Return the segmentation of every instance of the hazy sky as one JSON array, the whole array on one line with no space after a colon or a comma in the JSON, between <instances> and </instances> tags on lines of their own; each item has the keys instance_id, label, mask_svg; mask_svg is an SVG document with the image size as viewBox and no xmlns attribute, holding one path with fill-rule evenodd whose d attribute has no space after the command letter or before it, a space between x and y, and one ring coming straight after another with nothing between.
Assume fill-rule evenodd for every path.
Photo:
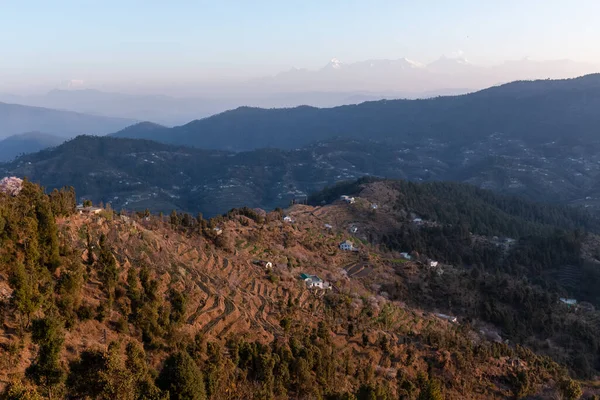
<instances>
[{"instance_id":1,"label":"hazy sky","mask_svg":"<svg viewBox=\"0 0 600 400\"><path fill-rule=\"evenodd\" d=\"M144 84L152 82L163 84L193 82L270 74L293 67L318 68L334 57L347 62L378 58L409 58L424 62L432 61L442 55L462 54L474 63L487 64L526 57L543 60L564 58L600 63L600 0L412 0L292 0L187 1L179 0L0 0L0 81L7 87L23 87L54 86L70 80L82 80L97 85L112 83Z\"/></svg>"}]
</instances>

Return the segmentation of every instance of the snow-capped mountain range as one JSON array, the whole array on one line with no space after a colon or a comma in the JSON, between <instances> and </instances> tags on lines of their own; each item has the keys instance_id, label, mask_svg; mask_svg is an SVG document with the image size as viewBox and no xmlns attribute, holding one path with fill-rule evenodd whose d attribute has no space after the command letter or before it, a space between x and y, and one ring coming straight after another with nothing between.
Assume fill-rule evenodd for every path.
<instances>
[{"instance_id":1,"label":"snow-capped mountain range","mask_svg":"<svg viewBox=\"0 0 600 400\"><path fill-rule=\"evenodd\" d=\"M600 66L567 60L535 61L527 58L514 61L509 61L493 66L482 66L471 63L464 57L442 57L428 64L406 58L392 59L378 59L347 63L334 58L322 68L314 70L293 68L271 77L253 81L259 84L266 90L310 91L314 90L325 91L356 91L385 92L396 91L407 93L432 92L451 89L477 89L517 80L566 78L579 76L600 71Z\"/></svg>"},{"instance_id":2,"label":"snow-capped mountain range","mask_svg":"<svg viewBox=\"0 0 600 400\"><path fill-rule=\"evenodd\" d=\"M187 122L241 106L254 106L267 108L306 105L325 107L359 103L372 100L406 98L410 99L462 94L502 83L518 80L570 78L600 71L599 66L566 60L546 61L535 61L528 59L507 62L491 67L476 65L461 57L443 57L426 64L406 58L392 59L375 59L350 63L334 58L322 67L313 70L294 68L271 76L224 84L215 84L209 87L190 85L190 91L200 93L196 96L183 98L158 95L135 95L86 89L54 90L40 95L20 96L0 93L0 102L74 111L82 113L151 121L170 126L183 124ZM29 126L21 131L0 132L0 136L41 129Z\"/></svg>"}]
</instances>

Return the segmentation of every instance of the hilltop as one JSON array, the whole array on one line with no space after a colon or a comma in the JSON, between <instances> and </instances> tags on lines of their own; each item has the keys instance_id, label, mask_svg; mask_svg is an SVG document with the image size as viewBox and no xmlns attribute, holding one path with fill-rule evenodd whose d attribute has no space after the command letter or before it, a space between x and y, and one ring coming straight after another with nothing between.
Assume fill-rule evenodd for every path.
<instances>
[{"instance_id":1,"label":"hilltop","mask_svg":"<svg viewBox=\"0 0 600 400\"><path fill-rule=\"evenodd\" d=\"M545 398L576 389L578 384L568 378L567 369L582 379L594 375L599 315L592 309L572 309L558 301L565 288L553 288L504 271L441 258L434 268L428 263L442 242L432 242L418 249L409 242L392 242L397 230L408 227L416 233L442 230L451 242L449 213L429 214L401 199L427 204L427 197L413 198L402 182L354 182L354 204L338 200L317 206L298 205L271 212L242 208L211 220L173 212L169 217L102 210L99 214L74 213L74 193L68 189L45 195L27 180L17 196L0 195L0 290L4 317L0 338L4 354L1 379L14 390L124 398L138 392L159 399L163 390L175 395L177 387L165 385L164 377L184 372L169 366L177 360L190 368L186 380L212 399L276 397L326 398L412 398L418 394L451 399L483 399L535 395ZM509 208L510 203L497 199L486 203L512 217L515 224L530 220L520 233L523 239L552 223L565 229L587 226L594 231L594 221L583 222L573 209ZM486 226L460 233L490 248L501 248L492 234L506 230L492 218ZM332 290L308 289L300 274L313 274L334 285ZM340 251L339 243L349 238L359 251ZM19 226L16 212L27 215L32 223ZM449 198L442 210L460 206L456 199ZM18 240L25 235L32 240L26 247ZM418 210L423 225L415 226ZM491 213L489 208L480 210L481 215ZM409 251L411 260L399 253ZM35 329L46 326L44 335ZM37 254L27 250L37 245ZM594 389L583 384L590 395Z\"/></svg>"}]
</instances>

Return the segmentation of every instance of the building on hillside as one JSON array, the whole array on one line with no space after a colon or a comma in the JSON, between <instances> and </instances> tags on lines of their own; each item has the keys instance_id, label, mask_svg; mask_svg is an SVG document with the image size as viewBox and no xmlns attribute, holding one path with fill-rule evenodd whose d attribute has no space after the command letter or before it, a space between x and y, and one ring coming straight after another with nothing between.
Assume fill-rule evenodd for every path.
<instances>
[{"instance_id":1,"label":"building on hillside","mask_svg":"<svg viewBox=\"0 0 600 400\"><path fill-rule=\"evenodd\" d=\"M446 320L452 323L458 323L457 317L439 313L437 314L435 314L438 318Z\"/></svg>"},{"instance_id":2,"label":"building on hillside","mask_svg":"<svg viewBox=\"0 0 600 400\"><path fill-rule=\"evenodd\" d=\"M374 203L372 203L370 207L371 207L372 210L376 210L378 209L378 205Z\"/></svg>"},{"instance_id":3,"label":"building on hillside","mask_svg":"<svg viewBox=\"0 0 600 400\"><path fill-rule=\"evenodd\" d=\"M417 225L421 225L423 222L424 221L420 218L414 218L412 221L413 223Z\"/></svg>"},{"instance_id":4,"label":"building on hillside","mask_svg":"<svg viewBox=\"0 0 600 400\"><path fill-rule=\"evenodd\" d=\"M429 267L434 268L438 267L438 261L430 260L428 262Z\"/></svg>"},{"instance_id":5,"label":"building on hillside","mask_svg":"<svg viewBox=\"0 0 600 400\"><path fill-rule=\"evenodd\" d=\"M102 210L102 208L90 206L88 207L84 207L83 205L79 205L76 207L76 211L80 214L99 214Z\"/></svg>"},{"instance_id":6,"label":"building on hillside","mask_svg":"<svg viewBox=\"0 0 600 400\"><path fill-rule=\"evenodd\" d=\"M576 299L560 298L559 300L563 303L569 306L575 306L577 305L577 301Z\"/></svg>"},{"instance_id":7,"label":"building on hillside","mask_svg":"<svg viewBox=\"0 0 600 400\"><path fill-rule=\"evenodd\" d=\"M222 234L223 232L222 228L218 227L214 227L213 230L217 236Z\"/></svg>"},{"instance_id":8,"label":"building on hillside","mask_svg":"<svg viewBox=\"0 0 600 400\"><path fill-rule=\"evenodd\" d=\"M407 260L411 260L412 258L412 257L409 253L405 252L399 253L401 254L399 255L403 258Z\"/></svg>"},{"instance_id":9,"label":"building on hillside","mask_svg":"<svg viewBox=\"0 0 600 400\"><path fill-rule=\"evenodd\" d=\"M347 202L345 203L353 204L355 203L355 199L356 198L345 195L342 195L340 198L341 200Z\"/></svg>"},{"instance_id":10,"label":"building on hillside","mask_svg":"<svg viewBox=\"0 0 600 400\"><path fill-rule=\"evenodd\" d=\"M328 290L332 289L332 287L330 283L322 280L322 279L315 275L305 274L307 273L301 273L300 277L305 283L308 289L321 289Z\"/></svg>"},{"instance_id":11,"label":"building on hillside","mask_svg":"<svg viewBox=\"0 0 600 400\"><path fill-rule=\"evenodd\" d=\"M358 227L353 225L353 226L350 227L350 232L354 234L358 232Z\"/></svg>"},{"instance_id":12,"label":"building on hillside","mask_svg":"<svg viewBox=\"0 0 600 400\"><path fill-rule=\"evenodd\" d=\"M292 218L291 217L286 215L285 217L284 215L283 221L288 223L292 223L294 222Z\"/></svg>"},{"instance_id":13,"label":"building on hillside","mask_svg":"<svg viewBox=\"0 0 600 400\"><path fill-rule=\"evenodd\" d=\"M331 229L329 230L333 229L333 226L330 224L324 224L324 227L327 229Z\"/></svg>"},{"instance_id":14,"label":"building on hillside","mask_svg":"<svg viewBox=\"0 0 600 400\"><path fill-rule=\"evenodd\" d=\"M358 251L358 250L350 240L347 240L339 244L339 248L344 251Z\"/></svg>"},{"instance_id":15,"label":"building on hillside","mask_svg":"<svg viewBox=\"0 0 600 400\"><path fill-rule=\"evenodd\" d=\"M272 262L268 261L266 262L264 262L264 268L267 270L271 270L273 269L273 265Z\"/></svg>"}]
</instances>

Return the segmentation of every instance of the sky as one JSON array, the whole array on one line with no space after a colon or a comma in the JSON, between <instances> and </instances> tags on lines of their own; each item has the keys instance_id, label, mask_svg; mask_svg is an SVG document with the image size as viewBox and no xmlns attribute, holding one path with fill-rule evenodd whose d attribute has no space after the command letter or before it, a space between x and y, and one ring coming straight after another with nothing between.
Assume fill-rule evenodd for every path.
<instances>
[{"instance_id":1,"label":"sky","mask_svg":"<svg viewBox=\"0 0 600 400\"><path fill-rule=\"evenodd\" d=\"M169 0L0 0L0 75L1 89L28 89L69 83L74 86L87 84L144 85L244 79L250 77L268 75L294 67L319 68L335 57L344 62L405 57L427 63L440 57L462 55L474 63L491 64L527 57L540 60L568 58L577 61L600 63L600 25L597 19L600 14L600 0L436 0L317 0Z\"/></svg>"}]
</instances>

